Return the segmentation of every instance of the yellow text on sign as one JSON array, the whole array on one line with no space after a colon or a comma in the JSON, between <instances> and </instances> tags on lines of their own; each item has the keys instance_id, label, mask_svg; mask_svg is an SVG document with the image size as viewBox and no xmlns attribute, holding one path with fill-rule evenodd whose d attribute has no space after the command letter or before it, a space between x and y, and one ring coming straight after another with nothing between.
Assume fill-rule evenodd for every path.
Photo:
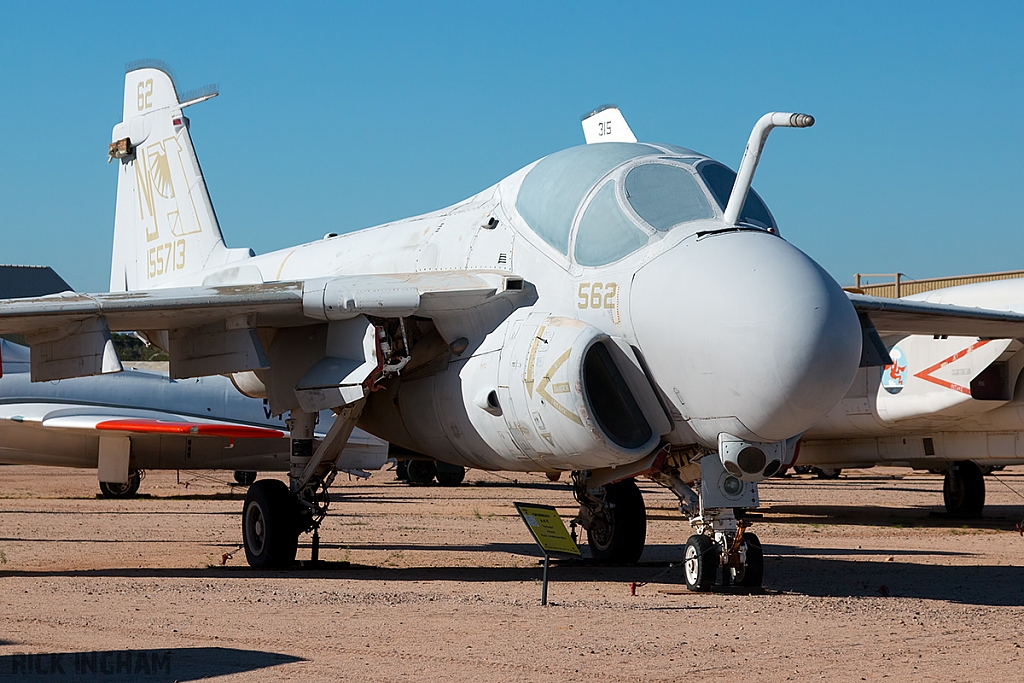
<instances>
[{"instance_id":1,"label":"yellow text on sign","mask_svg":"<svg viewBox=\"0 0 1024 683\"><path fill-rule=\"evenodd\" d=\"M517 509L538 544L547 553L556 553L580 556L583 555L570 535L555 507L523 503L514 503Z\"/></svg>"}]
</instances>

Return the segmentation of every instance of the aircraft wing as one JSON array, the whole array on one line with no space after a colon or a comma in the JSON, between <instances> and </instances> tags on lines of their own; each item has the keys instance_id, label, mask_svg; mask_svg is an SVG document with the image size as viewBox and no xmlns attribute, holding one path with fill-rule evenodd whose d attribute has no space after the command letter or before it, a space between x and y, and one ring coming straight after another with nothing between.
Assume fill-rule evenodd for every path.
<instances>
[{"instance_id":1,"label":"aircraft wing","mask_svg":"<svg viewBox=\"0 0 1024 683\"><path fill-rule=\"evenodd\" d=\"M64 430L90 433L175 435L187 436L191 438L204 437L239 438L283 438L287 433L276 429L220 420L195 420L168 413L156 413L147 410L107 409L75 404L32 403L13 403L0 406L0 421L6 421L54 430Z\"/></svg>"},{"instance_id":2,"label":"aircraft wing","mask_svg":"<svg viewBox=\"0 0 1024 683\"><path fill-rule=\"evenodd\" d=\"M994 338L1024 338L1024 314L1008 311L875 297L858 294L847 293L858 314L867 314L879 334L886 335L898 334L943 335Z\"/></svg>"},{"instance_id":3,"label":"aircraft wing","mask_svg":"<svg viewBox=\"0 0 1024 683\"><path fill-rule=\"evenodd\" d=\"M0 333L38 334L42 330L70 328L86 320L103 317L109 330L134 330L193 328L211 323L254 316L253 324L276 326L311 324L318 321L349 319L364 313L387 318L464 309L476 306L504 289L521 289L523 280L507 276L469 273L441 274L416 273L406 275L334 277L301 281L222 286L204 286L93 294L66 293L32 298L0 301Z\"/></svg>"},{"instance_id":4,"label":"aircraft wing","mask_svg":"<svg viewBox=\"0 0 1024 683\"><path fill-rule=\"evenodd\" d=\"M64 293L47 296L0 301L0 333L23 333L32 349L31 368L33 382L121 371L109 332L113 331L141 331L170 352L172 378L239 372L269 367L268 359L256 332L257 327L283 328L354 319L364 314L388 319L416 315L429 317L470 310L505 292L522 291L523 279L513 275L484 272L458 272L326 277L299 281L216 286L197 286L94 294Z\"/></svg>"}]
</instances>

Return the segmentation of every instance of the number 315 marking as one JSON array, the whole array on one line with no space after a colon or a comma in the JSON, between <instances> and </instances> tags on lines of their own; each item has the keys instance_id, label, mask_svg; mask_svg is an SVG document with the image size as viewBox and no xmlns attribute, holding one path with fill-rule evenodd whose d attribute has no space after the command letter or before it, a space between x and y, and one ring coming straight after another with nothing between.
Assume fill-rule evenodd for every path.
<instances>
[{"instance_id":1,"label":"number 315 marking","mask_svg":"<svg viewBox=\"0 0 1024 683\"><path fill-rule=\"evenodd\" d=\"M578 308L581 309L614 309L616 306L618 285L614 282L603 283L598 282L592 283L580 283L578 289Z\"/></svg>"}]
</instances>

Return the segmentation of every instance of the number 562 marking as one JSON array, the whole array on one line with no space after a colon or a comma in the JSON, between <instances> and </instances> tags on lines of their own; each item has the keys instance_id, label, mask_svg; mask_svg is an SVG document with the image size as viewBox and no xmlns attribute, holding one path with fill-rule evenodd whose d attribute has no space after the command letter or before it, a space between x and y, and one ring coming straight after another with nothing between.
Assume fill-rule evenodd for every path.
<instances>
[{"instance_id":1,"label":"number 562 marking","mask_svg":"<svg viewBox=\"0 0 1024 683\"><path fill-rule=\"evenodd\" d=\"M578 309L615 309L617 303L618 285L614 282L603 283L599 282L589 283L584 282L579 284L577 296L578 296Z\"/></svg>"}]
</instances>

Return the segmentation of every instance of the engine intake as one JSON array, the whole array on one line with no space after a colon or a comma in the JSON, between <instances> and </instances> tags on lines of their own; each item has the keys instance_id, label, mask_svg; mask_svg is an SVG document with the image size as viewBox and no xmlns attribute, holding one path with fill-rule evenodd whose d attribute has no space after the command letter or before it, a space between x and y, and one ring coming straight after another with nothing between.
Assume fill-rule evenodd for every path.
<instances>
[{"instance_id":1,"label":"engine intake","mask_svg":"<svg viewBox=\"0 0 1024 683\"><path fill-rule=\"evenodd\" d=\"M612 466L634 461L650 452L671 428L671 424L647 377L629 346L576 319L534 313L512 325L501 353L498 383L499 398L509 437L523 454L541 464L555 468L591 468Z\"/></svg>"}]
</instances>

